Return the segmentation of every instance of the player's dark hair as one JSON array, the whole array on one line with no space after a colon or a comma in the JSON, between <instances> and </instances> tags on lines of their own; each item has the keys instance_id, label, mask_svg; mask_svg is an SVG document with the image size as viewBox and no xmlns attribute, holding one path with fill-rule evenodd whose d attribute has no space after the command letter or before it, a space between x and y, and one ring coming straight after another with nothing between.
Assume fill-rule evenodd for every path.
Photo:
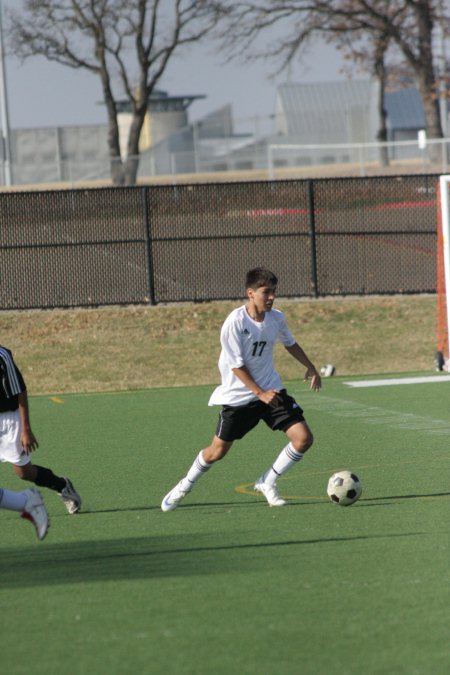
<instances>
[{"instance_id":1,"label":"player's dark hair","mask_svg":"<svg viewBox=\"0 0 450 675\"><path fill-rule=\"evenodd\" d=\"M275 274L269 270L265 268L261 267L257 267L252 269L247 272L246 279L246 288L251 288L255 289L260 288L266 286L277 286L278 280Z\"/></svg>"}]
</instances>

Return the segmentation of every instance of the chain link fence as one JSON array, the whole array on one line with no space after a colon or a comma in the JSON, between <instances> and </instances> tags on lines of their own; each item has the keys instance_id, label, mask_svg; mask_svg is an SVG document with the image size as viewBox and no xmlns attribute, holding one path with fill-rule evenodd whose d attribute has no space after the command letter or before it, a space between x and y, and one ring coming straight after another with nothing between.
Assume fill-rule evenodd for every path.
<instances>
[{"instance_id":1,"label":"chain link fence","mask_svg":"<svg viewBox=\"0 0 450 675\"><path fill-rule=\"evenodd\" d=\"M279 296L306 297L364 294L432 293L436 291L436 197L437 173L417 176L378 177L184 185L0 193L0 302L3 309L46 308L235 299L243 297L245 273L250 267L262 265L272 268L279 277Z\"/></svg>"}]
</instances>

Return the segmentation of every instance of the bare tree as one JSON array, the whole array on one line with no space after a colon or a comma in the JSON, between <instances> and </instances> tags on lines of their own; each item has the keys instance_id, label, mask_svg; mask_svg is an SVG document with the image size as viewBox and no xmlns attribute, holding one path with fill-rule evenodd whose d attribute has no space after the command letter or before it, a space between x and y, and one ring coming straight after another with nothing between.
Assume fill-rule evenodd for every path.
<instances>
[{"instance_id":1,"label":"bare tree","mask_svg":"<svg viewBox=\"0 0 450 675\"><path fill-rule=\"evenodd\" d=\"M441 0L246 0L237 3L226 0L217 0L214 4L222 23L220 36L231 58L276 60L279 73L295 59L303 56L313 40L318 37L338 45L351 60L358 53L359 62L365 63L367 70L380 79L386 76L386 53L395 51L406 62L413 73L424 104L428 136L432 138L442 138L442 131L438 101L438 76L435 71L433 52L435 29L438 24L448 29L450 22L450 6ZM270 41L271 32L276 25L282 28L283 40Z\"/></svg>"},{"instance_id":2,"label":"bare tree","mask_svg":"<svg viewBox=\"0 0 450 675\"><path fill-rule=\"evenodd\" d=\"M370 41L375 44L375 49L367 53L365 61L369 69L372 62L372 72L378 76L385 77L388 70L385 63L381 64L380 55L384 50L384 44L389 43L395 66L389 70L403 69L397 58L402 59L405 66L412 72L421 95L424 107L428 134L430 138L441 138L443 134L438 101L439 93L439 75L436 71L436 60L434 56L435 33L438 25L446 26L450 19L450 13L441 1L419 0L395 0L391 2L375 0L353 0L353 2L343 2L341 11L349 32L349 36L359 37L360 43Z\"/></svg>"},{"instance_id":3,"label":"bare tree","mask_svg":"<svg viewBox=\"0 0 450 675\"><path fill-rule=\"evenodd\" d=\"M377 135L377 140L381 143L380 156L381 164L386 167L389 163L389 155L386 143L388 139L387 118L387 113L385 107L385 96L387 76L385 59L389 44L389 38L385 35L380 37L375 42L372 60L373 66L373 73L379 83L378 105L379 127Z\"/></svg>"},{"instance_id":4,"label":"bare tree","mask_svg":"<svg viewBox=\"0 0 450 675\"><path fill-rule=\"evenodd\" d=\"M388 136L387 113L385 106L385 96L388 84L389 74L393 71L387 67L386 61L391 39L386 32L372 35L368 38L364 30L358 31L357 29L349 30L343 29L342 33L333 34L333 39L339 48L344 51L347 63L352 64L347 69L350 75L359 63L363 71L368 71L378 83L378 96L377 105L379 124L377 134L377 139L380 144L379 156L381 165L389 166L389 155L387 146ZM362 40L356 40L359 33Z\"/></svg>"},{"instance_id":5,"label":"bare tree","mask_svg":"<svg viewBox=\"0 0 450 675\"><path fill-rule=\"evenodd\" d=\"M184 46L198 41L211 31L215 24L216 19L204 0L56 0L25 0L22 11L12 10L9 14L9 41L11 49L22 60L40 55L51 61L76 69L85 69L100 78L109 127L108 141L112 181L116 185L133 185L136 181L139 159L139 139L151 95L161 78L172 56ZM122 158L120 151L118 117L118 102L124 100L129 103L132 116L127 142L127 156Z\"/></svg>"}]
</instances>

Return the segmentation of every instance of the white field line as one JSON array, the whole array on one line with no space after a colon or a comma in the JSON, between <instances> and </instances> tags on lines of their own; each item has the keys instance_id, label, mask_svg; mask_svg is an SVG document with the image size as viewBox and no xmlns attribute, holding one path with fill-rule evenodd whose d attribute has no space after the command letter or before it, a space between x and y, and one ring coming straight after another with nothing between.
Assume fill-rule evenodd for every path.
<instances>
[{"instance_id":1,"label":"white field line","mask_svg":"<svg viewBox=\"0 0 450 675\"><path fill-rule=\"evenodd\" d=\"M450 421L431 418L414 414L388 410L381 407L327 397L320 394L309 397L304 406L306 418L309 410L317 410L341 418L348 418L370 425L385 425L391 428L417 432L418 431L433 435L450 436ZM294 395L303 407L301 400L302 396L300 391L296 391Z\"/></svg>"},{"instance_id":2,"label":"white field line","mask_svg":"<svg viewBox=\"0 0 450 675\"><path fill-rule=\"evenodd\" d=\"M405 377L406 378L394 378L370 380L350 381L345 381L344 384L353 388L360 388L384 386L418 384L427 383L450 382L450 375L437 375L435 376Z\"/></svg>"}]
</instances>

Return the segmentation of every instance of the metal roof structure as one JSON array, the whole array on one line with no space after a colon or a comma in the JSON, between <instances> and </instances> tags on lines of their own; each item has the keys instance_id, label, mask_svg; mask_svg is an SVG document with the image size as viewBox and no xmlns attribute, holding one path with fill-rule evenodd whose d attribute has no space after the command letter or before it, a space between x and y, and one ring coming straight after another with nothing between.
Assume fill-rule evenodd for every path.
<instances>
[{"instance_id":1,"label":"metal roof structure","mask_svg":"<svg viewBox=\"0 0 450 675\"><path fill-rule=\"evenodd\" d=\"M278 135L294 138L299 142L312 144L370 142L375 142L379 124L378 105L379 85L376 81L366 80L346 80L348 81L304 84L289 83L278 86L276 103L276 130ZM391 138L399 134L417 134L418 130L426 127L425 113L419 91L412 87L407 89L386 93L384 99L384 104L387 114L387 123Z\"/></svg>"},{"instance_id":2,"label":"metal roof structure","mask_svg":"<svg viewBox=\"0 0 450 675\"><path fill-rule=\"evenodd\" d=\"M167 94L167 92L160 90L154 90L150 96L148 102L148 108L149 112L166 112L176 110L186 110L194 100L203 99L207 97L204 95L191 95L171 96ZM117 112L122 113L128 113L132 111L131 101L128 99L116 101Z\"/></svg>"},{"instance_id":3,"label":"metal roof structure","mask_svg":"<svg viewBox=\"0 0 450 675\"><path fill-rule=\"evenodd\" d=\"M388 124L390 130L417 130L426 128L426 120L422 100L419 91L415 88L409 88L393 92L389 92L385 94L385 107L387 112Z\"/></svg>"},{"instance_id":4,"label":"metal roof structure","mask_svg":"<svg viewBox=\"0 0 450 675\"><path fill-rule=\"evenodd\" d=\"M278 87L276 103L276 129L278 134L294 137L306 143L336 143L367 142L373 139L376 129L376 109L378 84L369 80L349 81L303 84L287 83Z\"/></svg>"}]
</instances>

